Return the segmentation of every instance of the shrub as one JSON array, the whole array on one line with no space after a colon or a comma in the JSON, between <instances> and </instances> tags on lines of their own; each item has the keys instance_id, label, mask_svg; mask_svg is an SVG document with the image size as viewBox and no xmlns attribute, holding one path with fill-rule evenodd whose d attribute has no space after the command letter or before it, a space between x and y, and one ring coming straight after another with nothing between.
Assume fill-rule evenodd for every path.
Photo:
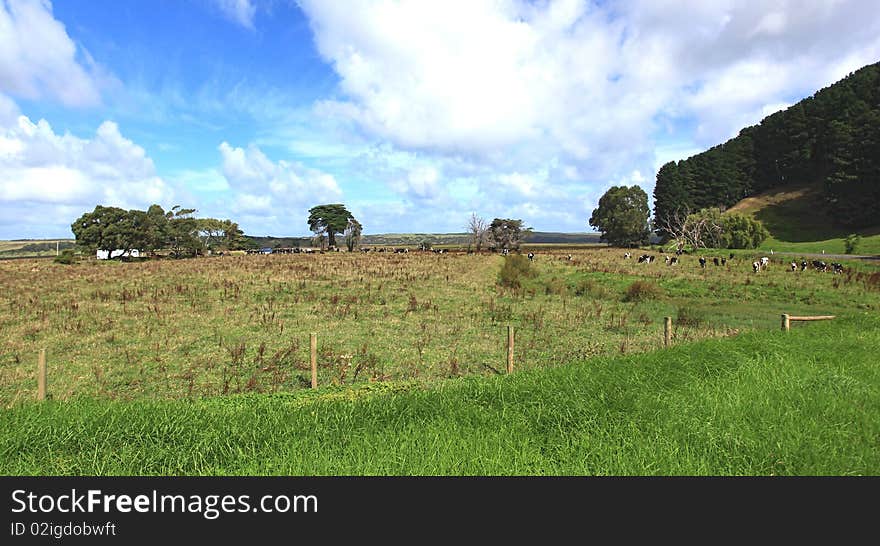
<instances>
[{"instance_id":1,"label":"shrub","mask_svg":"<svg viewBox=\"0 0 880 546\"><path fill-rule=\"evenodd\" d=\"M710 248L751 249L759 247L770 235L762 222L746 214L738 213L723 212L717 207L701 209L701 210L688 216L685 223L685 231L698 240L700 245Z\"/></svg>"},{"instance_id":2,"label":"shrub","mask_svg":"<svg viewBox=\"0 0 880 546\"><path fill-rule=\"evenodd\" d=\"M578 281L574 289L575 296L590 297L597 299L601 298L607 295L607 291L605 287L592 279L586 278Z\"/></svg>"},{"instance_id":3,"label":"shrub","mask_svg":"<svg viewBox=\"0 0 880 546\"><path fill-rule=\"evenodd\" d=\"M635 302L659 298L659 297L663 295L663 291L661 287L654 283L645 281L634 281L627 289L624 297L624 301L631 302Z\"/></svg>"},{"instance_id":4,"label":"shrub","mask_svg":"<svg viewBox=\"0 0 880 546\"><path fill-rule=\"evenodd\" d=\"M861 236L857 234L849 234L844 240L845 250L845 254L853 254L861 239Z\"/></svg>"},{"instance_id":5,"label":"shrub","mask_svg":"<svg viewBox=\"0 0 880 546\"><path fill-rule=\"evenodd\" d=\"M566 282L562 279L554 277L545 282L545 295L566 295L568 292L568 287Z\"/></svg>"},{"instance_id":6,"label":"shrub","mask_svg":"<svg viewBox=\"0 0 880 546\"><path fill-rule=\"evenodd\" d=\"M505 256L503 265L499 273L498 284L504 287L511 288L520 288L522 284L522 279L530 278L535 276L535 272L531 269L529 260L524 256L517 254Z\"/></svg>"},{"instance_id":7,"label":"shrub","mask_svg":"<svg viewBox=\"0 0 880 546\"><path fill-rule=\"evenodd\" d=\"M693 327L698 326L704 323L706 319L706 314L704 310L690 306L679 306L677 310L676 324L680 325Z\"/></svg>"},{"instance_id":8,"label":"shrub","mask_svg":"<svg viewBox=\"0 0 880 546\"><path fill-rule=\"evenodd\" d=\"M55 257L53 261L60 264L69 265L76 263L77 259L75 254L72 249L64 249L59 255Z\"/></svg>"},{"instance_id":9,"label":"shrub","mask_svg":"<svg viewBox=\"0 0 880 546\"><path fill-rule=\"evenodd\" d=\"M727 213L722 216L722 225L723 229L722 240L725 247L732 249L752 249L757 248L770 236L769 232L761 221L741 213Z\"/></svg>"}]
</instances>

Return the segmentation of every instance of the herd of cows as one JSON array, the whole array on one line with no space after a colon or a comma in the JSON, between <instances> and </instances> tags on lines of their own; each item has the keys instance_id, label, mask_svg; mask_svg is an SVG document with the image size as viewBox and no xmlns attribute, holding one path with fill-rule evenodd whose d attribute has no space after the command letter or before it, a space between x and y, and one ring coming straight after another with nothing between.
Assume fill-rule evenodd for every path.
<instances>
[{"instance_id":1,"label":"herd of cows","mask_svg":"<svg viewBox=\"0 0 880 546\"><path fill-rule=\"evenodd\" d=\"M791 271L804 271L811 267L817 271L824 272L830 270L837 274L843 273L844 269L842 263L834 262L829 264L822 260L813 260L809 262L803 258L799 261L790 261L789 266ZM295 247L291 248L272 248L252 249L247 251L248 254L286 254L338 252L342 250L334 246L327 250ZM735 255L731 252L728 257L699 257L698 261L700 268L706 268L710 261L717 267L723 267L734 260ZM408 248L382 247L360 247L360 252L366 253L370 252L404 254L411 252ZM770 258L765 256L751 263L753 271L757 273L767 268L770 264ZM664 261L666 265L673 266L679 263L679 256L684 252L679 249L674 256L664 255ZM637 257L638 263L652 264L656 259L655 255L643 254ZM450 251L443 249L436 249L424 248L421 252L430 252L436 254L443 254ZM528 260L533 261L536 255L532 252L528 252ZM632 252L626 252L623 257L630 260L633 256ZM509 249L504 249L499 252L503 255L509 255ZM572 254L567 254L567 260L572 261ZM468 250L467 254L472 254L473 250Z\"/></svg>"},{"instance_id":2,"label":"herd of cows","mask_svg":"<svg viewBox=\"0 0 880 546\"><path fill-rule=\"evenodd\" d=\"M813 260L808 263L806 259L801 259L800 264L796 261L790 262L789 266L792 271L797 271L799 267L801 271L805 271L810 265L817 271L824 272L829 270L829 264L821 260ZM756 273L767 268L770 263L770 259L766 256L752 262L752 269ZM733 260L735 255L731 253L728 258L722 257L721 258L715 257L711 258L714 266L726 266L729 259ZM655 255L643 254L638 257L638 263L651 263L656 259ZM830 265L832 271L837 274L842 274L844 269L841 263L833 262ZM676 265L679 261L677 256L665 256L665 263L668 265ZM701 268L705 268L709 262L706 257L699 257L698 261ZM632 259L632 254L628 252L624 254L624 259Z\"/></svg>"},{"instance_id":3,"label":"herd of cows","mask_svg":"<svg viewBox=\"0 0 880 546\"><path fill-rule=\"evenodd\" d=\"M789 265L791 271L804 271L810 267L817 271L824 272L830 269L835 273L840 274L844 271L843 265L835 261L829 264L822 260L813 260L809 262L805 258L799 261L791 261ZM248 250L247 254L286 254L338 252L342 250L334 246L327 250L294 247L292 248L265 248ZM698 261L700 268L706 268L710 258L715 267L727 266L728 262L734 260L735 256L732 252L728 257L699 257ZM366 253L371 252L405 254L410 252L409 248L381 247L360 247L360 252ZM767 268L771 259L765 256L751 263L752 269L756 273ZM679 250L674 256L664 255L665 264L672 266L679 263L679 256L684 253ZM653 263L656 259L655 255L643 254L637 257L638 263ZM436 254L443 254L450 251L444 249L422 249L422 252L430 252ZM534 252L528 252L528 260L533 261L535 257ZM633 257L632 253L626 252L623 257L628 260ZM509 249L504 249L499 252L503 255L509 255ZM567 260L572 261L572 254L567 254ZM469 254L474 253L470 249Z\"/></svg>"}]
</instances>

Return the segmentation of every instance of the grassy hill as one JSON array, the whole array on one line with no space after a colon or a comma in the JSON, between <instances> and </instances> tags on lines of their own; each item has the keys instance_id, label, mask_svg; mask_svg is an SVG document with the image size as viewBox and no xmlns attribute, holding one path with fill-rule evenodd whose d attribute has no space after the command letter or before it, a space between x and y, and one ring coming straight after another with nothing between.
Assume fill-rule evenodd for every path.
<instances>
[{"instance_id":1,"label":"grassy hill","mask_svg":"<svg viewBox=\"0 0 880 546\"><path fill-rule=\"evenodd\" d=\"M857 233L862 236L862 240L855 250L856 254L876 255L880 254L880 224L874 227L856 230L848 230L835 226L824 205L822 190L816 185L807 186L788 186L776 188L744 199L728 210L750 214L764 223L772 235L760 248L767 250L813 253L844 254L844 238L851 233Z\"/></svg>"},{"instance_id":2,"label":"grassy hill","mask_svg":"<svg viewBox=\"0 0 880 546\"><path fill-rule=\"evenodd\" d=\"M47 239L43 240L23 239L16 240L0 241L0 259L5 258L10 258L40 256L55 256L57 251L74 247L76 242L72 239Z\"/></svg>"}]
</instances>

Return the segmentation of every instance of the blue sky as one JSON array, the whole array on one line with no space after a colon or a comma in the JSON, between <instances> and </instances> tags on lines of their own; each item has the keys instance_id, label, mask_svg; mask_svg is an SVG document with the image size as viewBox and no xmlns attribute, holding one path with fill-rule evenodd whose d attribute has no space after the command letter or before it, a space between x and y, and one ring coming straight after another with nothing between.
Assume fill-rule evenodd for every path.
<instances>
[{"instance_id":1,"label":"blue sky","mask_svg":"<svg viewBox=\"0 0 880 546\"><path fill-rule=\"evenodd\" d=\"M462 231L470 215L520 218L539 231L589 231L587 221L600 196L612 185L639 184L651 195L656 169L666 161L682 159L736 135L737 131L880 58L880 5L872 0L737 1L733 0L518 1L222 0L56 0L0 0L0 238L71 237L69 223L98 204L144 209L153 203L196 207L198 215L235 219L250 235L306 235L307 208L320 203L344 202L370 233Z\"/></svg>"}]
</instances>

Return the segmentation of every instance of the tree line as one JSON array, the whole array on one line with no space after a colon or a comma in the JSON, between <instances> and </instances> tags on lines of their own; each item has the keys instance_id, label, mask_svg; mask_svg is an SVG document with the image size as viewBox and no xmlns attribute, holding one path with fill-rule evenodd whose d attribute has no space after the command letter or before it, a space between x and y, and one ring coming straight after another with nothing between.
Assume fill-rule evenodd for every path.
<instances>
[{"instance_id":1,"label":"tree line","mask_svg":"<svg viewBox=\"0 0 880 546\"><path fill-rule=\"evenodd\" d=\"M153 204L146 211L134 209L126 210L118 207L96 206L94 210L84 214L70 225L77 242L80 247L111 253L120 249L127 256L135 250L153 255L160 250L168 250L173 257L195 256L209 250L232 250L246 248L247 242L237 223L230 220L220 220L212 218L195 218L196 209L187 209L177 205L167 212L159 204Z\"/></svg>"},{"instance_id":2,"label":"tree line","mask_svg":"<svg viewBox=\"0 0 880 546\"><path fill-rule=\"evenodd\" d=\"M790 184L821 186L828 211L838 226L856 228L876 225L880 216L880 63L867 66L785 110L769 115L757 125L743 129L737 137L685 160L667 163L658 171L654 193L654 223L660 235L671 235L666 228L672 217L712 207L727 208L744 198L769 189Z\"/></svg>"}]
</instances>

